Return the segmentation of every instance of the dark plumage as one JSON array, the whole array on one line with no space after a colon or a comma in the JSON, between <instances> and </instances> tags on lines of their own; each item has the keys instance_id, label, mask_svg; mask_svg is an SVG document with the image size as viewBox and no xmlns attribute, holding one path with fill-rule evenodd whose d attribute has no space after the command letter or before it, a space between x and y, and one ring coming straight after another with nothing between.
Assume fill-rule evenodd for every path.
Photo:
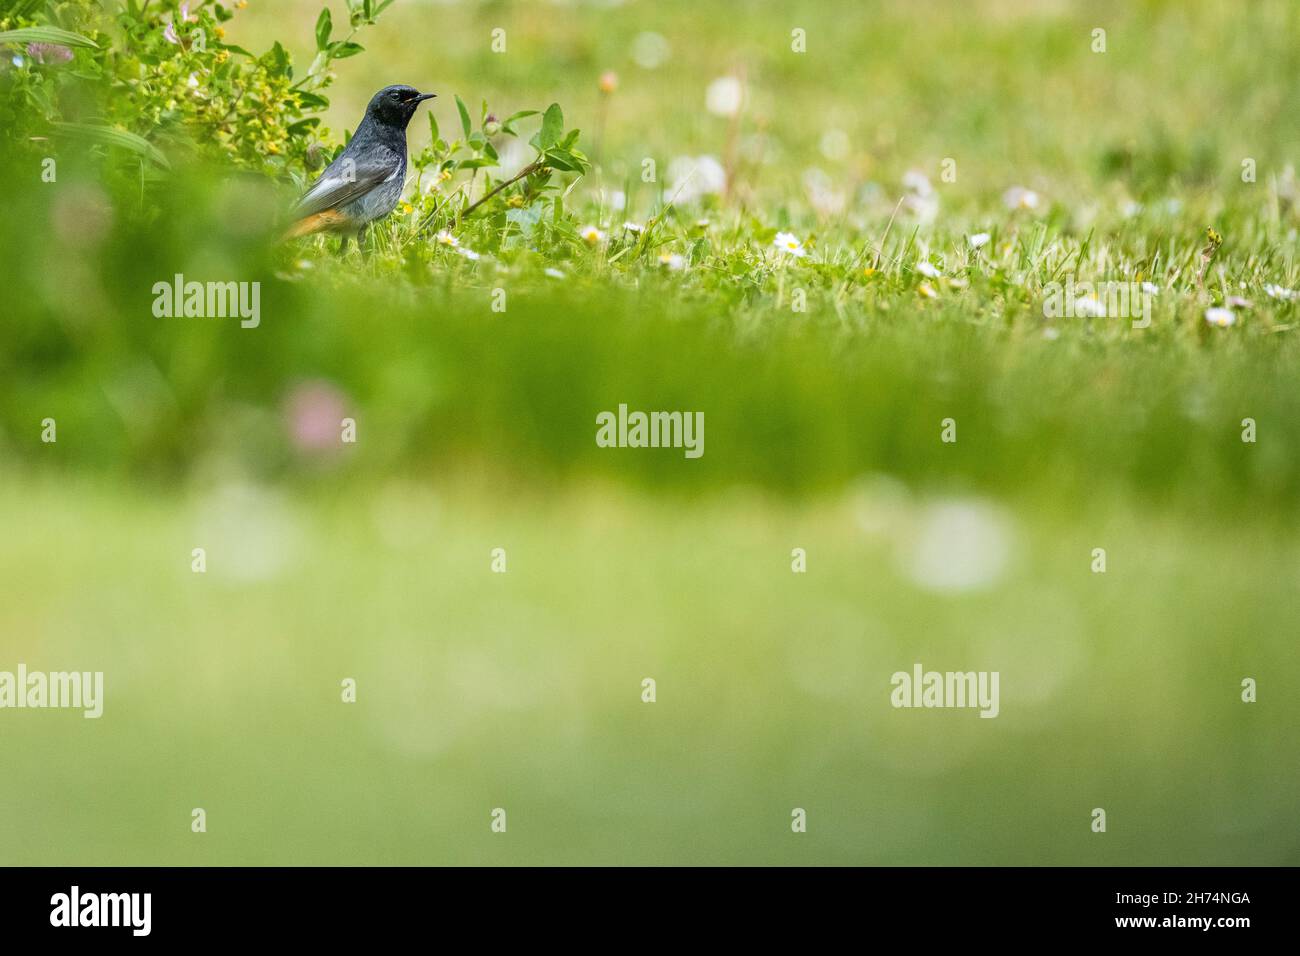
<instances>
[{"instance_id":1,"label":"dark plumage","mask_svg":"<svg viewBox=\"0 0 1300 956\"><path fill-rule=\"evenodd\" d=\"M312 185L293 210L294 224L286 235L293 237L328 231L342 233L344 252L351 238L360 241L369 223L390 213L399 200L404 185L407 162L406 129L420 103L435 96L404 85L393 85L379 91L371 100L362 121L348 145Z\"/></svg>"}]
</instances>

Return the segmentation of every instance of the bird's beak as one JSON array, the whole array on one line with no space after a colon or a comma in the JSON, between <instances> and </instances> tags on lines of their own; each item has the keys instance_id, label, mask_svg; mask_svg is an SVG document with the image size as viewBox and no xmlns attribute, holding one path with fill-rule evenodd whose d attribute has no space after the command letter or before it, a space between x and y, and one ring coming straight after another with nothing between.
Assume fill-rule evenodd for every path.
<instances>
[{"instance_id":1,"label":"bird's beak","mask_svg":"<svg viewBox=\"0 0 1300 956\"><path fill-rule=\"evenodd\" d=\"M422 93L415 98L415 102L417 103L434 98L438 95L435 93Z\"/></svg>"}]
</instances>

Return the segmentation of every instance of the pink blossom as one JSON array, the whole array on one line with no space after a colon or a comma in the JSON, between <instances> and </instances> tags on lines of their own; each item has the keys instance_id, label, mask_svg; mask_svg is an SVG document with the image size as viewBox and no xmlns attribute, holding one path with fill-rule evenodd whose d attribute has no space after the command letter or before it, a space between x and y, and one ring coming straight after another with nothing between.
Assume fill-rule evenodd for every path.
<instances>
[{"instance_id":1,"label":"pink blossom","mask_svg":"<svg viewBox=\"0 0 1300 956\"><path fill-rule=\"evenodd\" d=\"M300 382L292 390L287 399L285 409L286 424L293 444L299 451L312 454L320 454L339 450L342 436L342 421L348 415L346 396L332 383L321 380Z\"/></svg>"},{"instance_id":2,"label":"pink blossom","mask_svg":"<svg viewBox=\"0 0 1300 956\"><path fill-rule=\"evenodd\" d=\"M40 42L27 44L26 53L36 61L42 64L66 63L74 57L71 49L65 46L57 44Z\"/></svg>"}]
</instances>

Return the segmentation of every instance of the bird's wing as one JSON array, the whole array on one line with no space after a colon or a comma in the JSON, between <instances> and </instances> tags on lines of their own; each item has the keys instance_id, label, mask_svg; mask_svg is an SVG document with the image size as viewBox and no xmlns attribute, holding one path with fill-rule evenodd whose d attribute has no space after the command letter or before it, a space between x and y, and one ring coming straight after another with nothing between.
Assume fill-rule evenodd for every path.
<instances>
[{"instance_id":1,"label":"bird's wing","mask_svg":"<svg viewBox=\"0 0 1300 956\"><path fill-rule=\"evenodd\" d=\"M302 197L293 211L295 218L304 218L342 205L366 194L398 173L401 168L401 156L382 144L374 144L368 149L364 158L358 159L344 154L332 163Z\"/></svg>"}]
</instances>

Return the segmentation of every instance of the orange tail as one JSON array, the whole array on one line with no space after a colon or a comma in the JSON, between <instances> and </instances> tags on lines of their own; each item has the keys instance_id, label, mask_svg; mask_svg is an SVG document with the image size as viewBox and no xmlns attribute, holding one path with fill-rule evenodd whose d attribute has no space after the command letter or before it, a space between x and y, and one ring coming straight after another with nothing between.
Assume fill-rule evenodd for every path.
<instances>
[{"instance_id":1,"label":"orange tail","mask_svg":"<svg viewBox=\"0 0 1300 956\"><path fill-rule=\"evenodd\" d=\"M339 231L351 227L351 220L338 210L330 209L308 216L298 221L288 228L281 239L287 240L326 231Z\"/></svg>"}]
</instances>

